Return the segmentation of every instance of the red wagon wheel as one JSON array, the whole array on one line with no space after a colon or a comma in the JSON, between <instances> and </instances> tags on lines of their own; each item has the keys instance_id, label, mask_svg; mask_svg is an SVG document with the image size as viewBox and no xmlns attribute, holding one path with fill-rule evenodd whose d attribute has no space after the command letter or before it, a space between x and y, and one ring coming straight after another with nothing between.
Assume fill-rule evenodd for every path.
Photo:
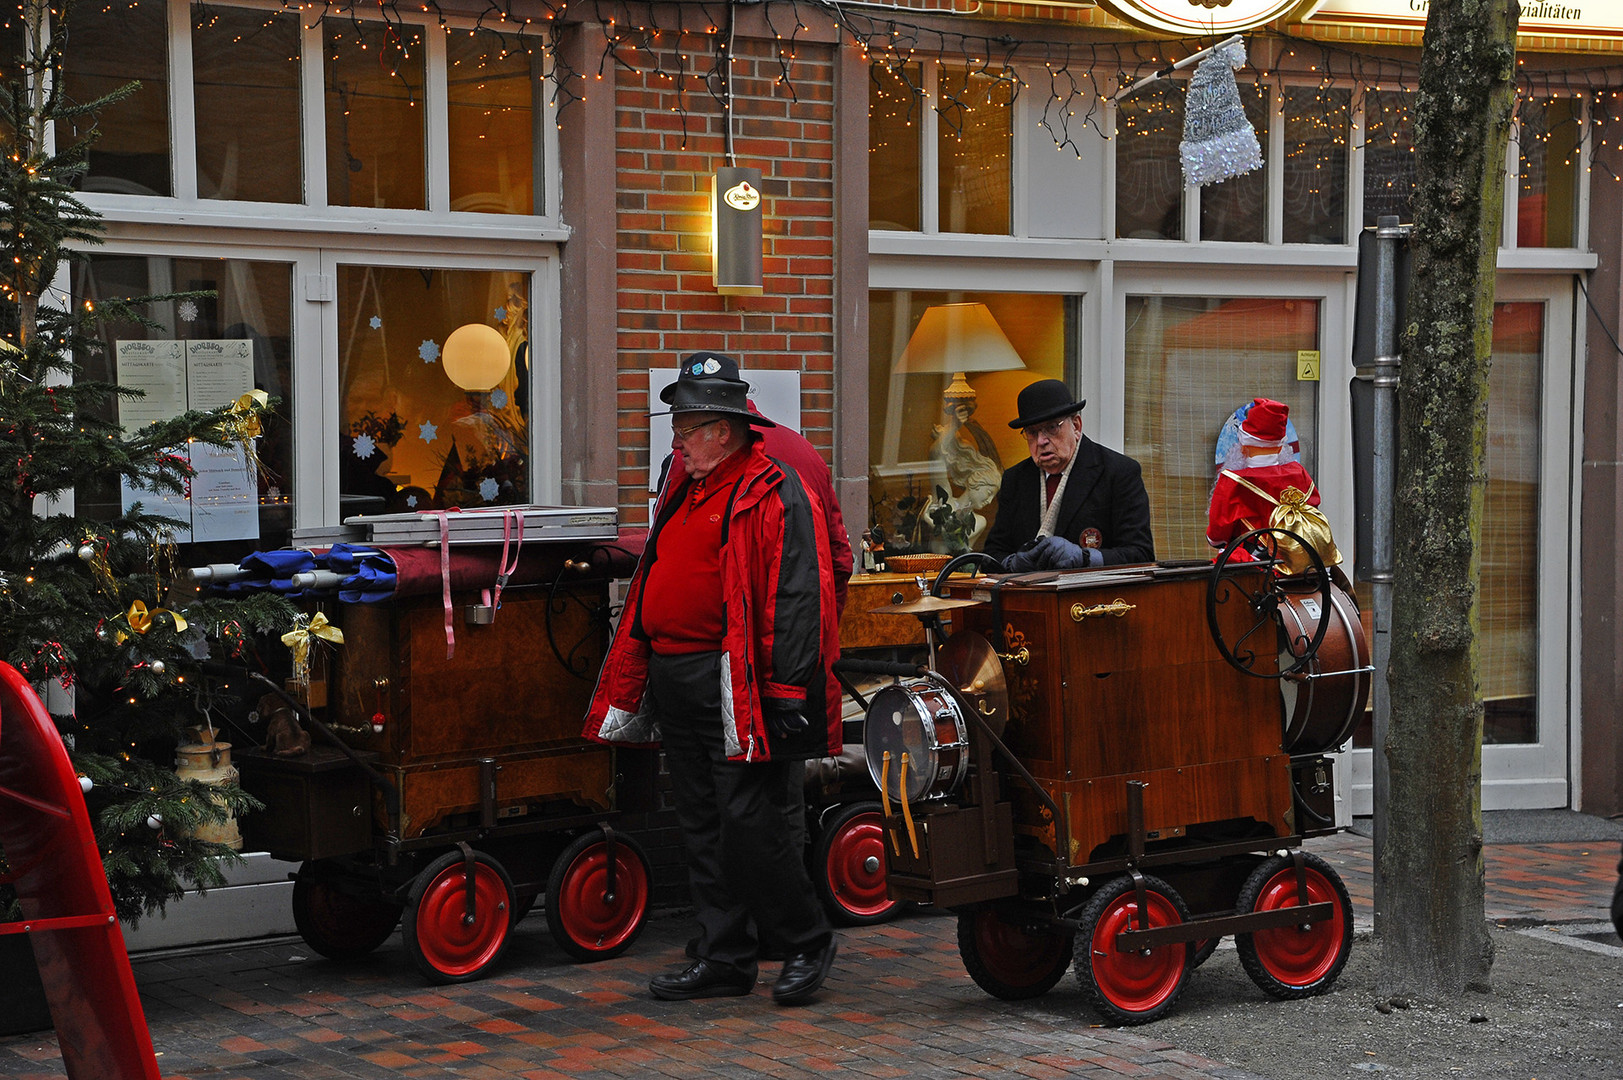
<instances>
[{"instance_id":1,"label":"red wagon wheel","mask_svg":"<svg viewBox=\"0 0 1623 1080\"><path fill-rule=\"evenodd\" d=\"M587 961L611 958L624 952L639 936L647 914L651 893L651 874L646 856L638 843L624 833L587 832L573 840L552 866L546 893L546 919L554 939L564 951L577 960Z\"/></svg>"},{"instance_id":2,"label":"red wagon wheel","mask_svg":"<svg viewBox=\"0 0 1623 1080\"><path fill-rule=\"evenodd\" d=\"M407 949L418 969L430 980L441 983L464 982L479 978L503 953L510 937L513 888L509 875L497 861L484 852L471 852L472 895L469 891L469 870L462 850L449 852L433 862L413 880L405 912L404 936Z\"/></svg>"},{"instance_id":3,"label":"red wagon wheel","mask_svg":"<svg viewBox=\"0 0 1623 1080\"><path fill-rule=\"evenodd\" d=\"M1294 862L1289 856L1272 856L1254 869L1242 888L1236 902L1236 912L1270 911L1306 903L1332 902L1334 909L1332 917L1315 923L1261 930L1236 936L1237 949L1246 972L1259 987L1276 998L1293 999L1324 993L1332 986L1348 959L1354 923L1347 889L1335 871L1319 856L1303 853L1306 900L1298 900L1298 880Z\"/></svg>"},{"instance_id":4,"label":"red wagon wheel","mask_svg":"<svg viewBox=\"0 0 1623 1080\"><path fill-rule=\"evenodd\" d=\"M310 862L305 862L295 878L292 896L292 911L296 928L303 939L314 951L331 959L345 961L357 959L370 953L388 939L400 922L402 911L400 904L346 892L314 871Z\"/></svg>"},{"instance_id":5,"label":"red wagon wheel","mask_svg":"<svg viewBox=\"0 0 1623 1080\"><path fill-rule=\"evenodd\" d=\"M1120 951L1117 946L1117 935L1124 931L1158 928L1188 922L1188 911L1180 896L1165 882L1149 875L1143 876L1145 901L1142 914L1134 880L1125 874L1106 883L1083 907L1076 943L1076 972L1078 983L1098 1012L1109 1020L1125 1025L1142 1024L1162 1017L1176 1001L1187 981L1193 950L1188 943L1177 943L1144 950Z\"/></svg>"},{"instance_id":6,"label":"red wagon wheel","mask_svg":"<svg viewBox=\"0 0 1623 1080\"><path fill-rule=\"evenodd\" d=\"M814 852L812 879L824 906L833 920L844 925L872 925L886 921L896 915L901 903L887 897L883 821L878 803L862 802L842 808L821 831Z\"/></svg>"},{"instance_id":7,"label":"red wagon wheel","mask_svg":"<svg viewBox=\"0 0 1623 1080\"><path fill-rule=\"evenodd\" d=\"M987 904L959 913L957 928L958 947L966 970L976 984L992 996L1005 1000L1025 1000L1044 994L1062 978L1072 959L1072 934L1064 928L1047 926L1021 917L1017 908Z\"/></svg>"}]
</instances>

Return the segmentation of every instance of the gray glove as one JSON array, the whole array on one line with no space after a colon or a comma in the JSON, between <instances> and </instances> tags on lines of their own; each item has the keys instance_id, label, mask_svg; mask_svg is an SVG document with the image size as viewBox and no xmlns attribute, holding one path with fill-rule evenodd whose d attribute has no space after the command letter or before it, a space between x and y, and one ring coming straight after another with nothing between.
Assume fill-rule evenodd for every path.
<instances>
[{"instance_id":1,"label":"gray glove","mask_svg":"<svg viewBox=\"0 0 1623 1080\"><path fill-rule=\"evenodd\" d=\"M789 699L767 698L762 701L768 730L772 735L781 738L787 738L805 731L808 726L808 719L801 713L799 703Z\"/></svg>"},{"instance_id":2,"label":"gray glove","mask_svg":"<svg viewBox=\"0 0 1623 1080\"><path fill-rule=\"evenodd\" d=\"M1021 573L1036 570L1060 570L1082 568L1090 564L1089 554L1085 549L1060 537L1050 536L1040 538L1030 546L1007 557L1003 563L1004 572Z\"/></svg>"},{"instance_id":3,"label":"gray glove","mask_svg":"<svg viewBox=\"0 0 1623 1080\"><path fill-rule=\"evenodd\" d=\"M1044 538L1033 551L1044 568L1057 570L1085 568L1091 563L1089 553L1078 545L1058 536Z\"/></svg>"},{"instance_id":4,"label":"gray glove","mask_svg":"<svg viewBox=\"0 0 1623 1080\"><path fill-rule=\"evenodd\" d=\"M1002 563L1002 570L1007 573L1025 573L1041 568L1036 560L1037 542L1005 557Z\"/></svg>"}]
</instances>

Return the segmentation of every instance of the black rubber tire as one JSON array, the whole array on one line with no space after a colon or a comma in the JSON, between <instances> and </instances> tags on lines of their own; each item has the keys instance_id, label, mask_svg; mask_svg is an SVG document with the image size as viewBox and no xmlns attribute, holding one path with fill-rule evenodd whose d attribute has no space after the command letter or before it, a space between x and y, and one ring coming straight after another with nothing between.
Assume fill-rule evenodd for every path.
<instances>
[{"instance_id":1,"label":"black rubber tire","mask_svg":"<svg viewBox=\"0 0 1623 1080\"><path fill-rule=\"evenodd\" d=\"M406 906L403 931L407 951L419 971L432 982L445 984L473 981L483 976L503 955L512 935L513 884L505 868L486 852L474 852L475 909L473 923L466 922L464 858L460 850L452 850L433 862L413 879Z\"/></svg>"},{"instance_id":2,"label":"black rubber tire","mask_svg":"<svg viewBox=\"0 0 1623 1080\"><path fill-rule=\"evenodd\" d=\"M1107 881L1084 905L1075 944L1076 979L1092 1005L1106 1020L1123 1025L1138 1025L1159 1019L1173 1007L1187 982L1194 950L1188 942L1160 947L1144 953L1123 954L1117 951L1114 938L1122 930L1144 928L1139 920L1134 880L1127 874ZM1180 895L1163 880L1147 875L1143 878L1149 910L1148 929L1189 921L1189 912Z\"/></svg>"},{"instance_id":3,"label":"black rubber tire","mask_svg":"<svg viewBox=\"0 0 1623 1080\"><path fill-rule=\"evenodd\" d=\"M828 915L836 924L848 926L876 925L893 919L903 904L887 897L885 891L885 857L881 806L875 802L859 802L839 809L819 831L809 868L813 883ZM869 869L875 859L878 869Z\"/></svg>"},{"instance_id":4,"label":"black rubber tire","mask_svg":"<svg viewBox=\"0 0 1623 1080\"><path fill-rule=\"evenodd\" d=\"M1020 920L1018 908L984 904L958 913L957 938L961 959L972 980L988 994L1005 1001L1024 1000L1043 995L1059 982L1072 962L1072 933L1060 926L1049 929Z\"/></svg>"},{"instance_id":5,"label":"black rubber tire","mask_svg":"<svg viewBox=\"0 0 1623 1080\"><path fill-rule=\"evenodd\" d=\"M293 882L292 905L295 926L307 945L321 955L334 960L349 961L368 955L388 939L401 921L402 906L380 898L374 900L341 890L318 872L313 872L311 863L305 862Z\"/></svg>"},{"instance_id":6,"label":"black rubber tire","mask_svg":"<svg viewBox=\"0 0 1623 1080\"><path fill-rule=\"evenodd\" d=\"M620 955L634 943L644 927L652 894L650 864L640 844L623 832L614 833L616 884L614 897L606 895L607 841L602 831L593 830L576 837L553 863L546 892L546 919L554 940L567 954L579 961L597 961Z\"/></svg>"},{"instance_id":7,"label":"black rubber tire","mask_svg":"<svg viewBox=\"0 0 1623 1080\"><path fill-rule=\"evenodd\" d=\"M1303 852L1309 902L1331 901L1337 908L1332 918L1303 928L1290 926L1235 935L1241 963L1252 980L1265 992L1279 999L1298 999L1325 993L1333 986L1349 957L1353 930L1353 914L1349 895L1337 872L1319 856ZM1257 866L1247 879L1238 896L1235 910L1241 914L1292 906L1298 902L1294 863L1289 855L1275 855Z\"/></svg>"},{"instance_id":8,"label":"black rubber tire","mask_svg":"<svg viewBox=\"0 0 1623 1080\"><path fill-rule=\"evenodd\" d=\"M1191 943L1191 952L1190 969L1194 970L1207 961L1215 952L1221 941L1221 937L1213 937Z\"/></svg>"}]
</instances>

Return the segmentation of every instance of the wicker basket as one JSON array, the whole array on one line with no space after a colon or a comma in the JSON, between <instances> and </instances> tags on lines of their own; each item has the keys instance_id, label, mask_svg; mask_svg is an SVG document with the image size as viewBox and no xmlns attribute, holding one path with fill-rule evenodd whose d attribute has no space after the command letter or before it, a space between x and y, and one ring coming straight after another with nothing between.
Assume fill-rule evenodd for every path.
<instances>
[{"instance_id":1,"label":"wicker basket","mask_svg":"<svg viewBox=\"0 0 1623 1080\"><path fill-rule=\"evenodd\" d=\"M926 574L940 571L951 559L951 555L936 553L920 553L916 554L886 556L886 566L889 571L910 574Z\"/></svg>"}]
</instances>

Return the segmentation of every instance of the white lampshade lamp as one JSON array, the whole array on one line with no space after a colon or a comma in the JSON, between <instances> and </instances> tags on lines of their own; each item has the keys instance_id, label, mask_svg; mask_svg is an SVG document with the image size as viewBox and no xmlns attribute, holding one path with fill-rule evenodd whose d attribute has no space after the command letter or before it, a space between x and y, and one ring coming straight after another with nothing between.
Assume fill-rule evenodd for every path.
<instances>
[{"instance_id":1,"label":"white lampshade lamp","mask_svg":"<svg viewBox=\"0 0 1623 1080\"><path fill-rule=\"evenodd\" d=\"M1025 365L986 305L981 303L954 303L928 307L895 366L895 372L903 374L952 374L952 379L943 395L948 404L973 403L976 395L965 379L966 373L1022 369Z\"/></svg>"},{"instance_id":2,"label":"white lampshade lamp","mask_svg":"<svg viewBox=\"0 0 1623 1080\"><path fill-rule=\"evenodd\" d=\"M489 392L501 383L511 367L511 356L507 340L501 332L487 324L467 324L450 333L443 347L441 361L446 375L455 385L466 391Z\"/></svg>"}]
</instances>

